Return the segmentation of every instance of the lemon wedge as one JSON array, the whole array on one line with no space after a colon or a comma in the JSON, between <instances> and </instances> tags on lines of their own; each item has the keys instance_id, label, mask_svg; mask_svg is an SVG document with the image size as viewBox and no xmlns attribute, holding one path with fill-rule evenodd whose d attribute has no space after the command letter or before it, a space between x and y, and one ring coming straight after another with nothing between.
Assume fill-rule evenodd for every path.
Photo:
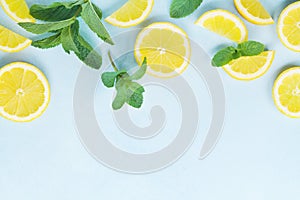
<instances>
[{"instance_id":1,"label":"lemon wedge","mask_svg":"<svg viewBox=\"0 0 300 200\"><path fill-rule=\"evenodd\" d=\"M232 61L228 64L224 66L223 67L224 70L232 77L238 80L253 80L258 78L265 74L268 70L272 64L275 55L275 51L266 51L256 56L244 56Z\"/></svg>"},{"instance_id":2,"label":"lemon wedge","mask_svg":"<svg viewBox=\"0 0 300 200\"><path fill-rule=\"evenodd\" d=\"M35 19L30 15L28 6L27 5L25 0L0 0L0 5L1 3L2 7L9 17L10 17L17 22L35 22Z\"/></svg>"},{"instance_id":3,"label":"lemon wedge","mask_svg":"<svg viewBox=\"0 0 300 200\"><path fill-rule=\"evenodd\" d=\"M0 25L0 50L6 52L17 52L22 50L30 46L32 41L4 27Z\"/></svg>"},{"instance_id":4,"label":"lemon wedge","mask_svg":"<svg viewBox=\"0 0 300 200\"><path fill-rule=\"evenodd\" d=\"M234 2L235 6L240 14L246 19L250 22L254 24L261 25L267 25L272 24L275 22L274 21L270 15L263 6L260 2L259 0L234 0Z\"/></svg>"},{"instance_id":5,"label":"lemon wedge","mask_svg":"<svg viewBox=\"0 0 300 200\"><path fill-rule=\"evenodd\" d=\"M237 43L240 43L247 40L248 34L247 28L246 27L243 21L233 14L228 11L220 9L216 9L216 10L209 11L203 14L195 23L197 25L216 33L229 39Z\"/></svg>"},{"instance_id":6,"label":"lemon wedge","mask_svg":"<svg viewBox=\"0 0 300 200\"><path fill-rule=\"evenodd\" d=\"M124 28L134 26L139 24L146 19L151 12L154 4L154 0L129 0L129 1L111 15L104 20L111 24L113 24L112 25Z\"/></svg>"}]
</instances>

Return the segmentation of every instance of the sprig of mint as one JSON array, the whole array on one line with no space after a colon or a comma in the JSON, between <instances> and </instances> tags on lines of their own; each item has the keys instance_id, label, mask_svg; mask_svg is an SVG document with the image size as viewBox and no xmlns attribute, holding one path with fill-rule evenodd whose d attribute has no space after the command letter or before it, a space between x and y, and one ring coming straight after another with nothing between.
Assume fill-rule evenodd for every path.
<instances>
[{"instance_id":1,"label":"sprig of mint","mask_svg":"<svg viewBox=\"0 0 300 200\"><path fill-rule=\"evenodd\" d=\"M259 42L255 41L247 41L242 43L241 43L236 47L230 46L222 49L215 54L212 60L212 65L216 67L221 67L227 64L231 61L235 59L237 59L243 56L255 56L261 54L265 49L265 45Z\"/></svg>"},{"instance_id":2,"label":"sprig of mint","mask_svg":"<svg viewBox=\"0 0 300 200\"><path fill-rule=\"evenodd\" d=\"M142 78L146 72L147 68L147 61L145 57L141 66L134 74L130 75L127 70L119 70L113 61L113 60L109 51L109 57L112 65L115 71L113 72L106 72L102 74L101 78L104 85L109 88L115 87L117 92L116 96L112 104L113 109L116 110L120 109L126 103L131 106L135 108L140 108L143 102L143 94L145 91L144 87L134 80L138 80Z\"/></svg>"},{"instance_id":3,"label":"sprig of mint","mask_svg":"<svg viewBox=\"0 0 300 200\"><path fill-rule=\"evenodd\" d=\"M74 52L77 57L90 67L98 70L102 64L102 58L83 37L79 34L79 23L78 18L81 17L91 30L97 34L97 36L107 43L112 45L114 44L108 32L101 21L102 17L102 10L99 8L89 0L75 0L77 1L65 2L56 2L49 5L38 5L38 4L31 6L30 13L35 19L44 21L45 23L40 24L28 22L20 23L18 24L29 32L36 34L43 34L47 33L52 35L40 40L33 41L32 46L43 49L53 48L61 44L66 53Z\"/></svg>"},{"instance_id":4,"label":"sprig of mint","mask_svg":"<svg viewBox=\"0 0 300 200\"><path fill-rule=\"evenodd\" d=\"M170 16L173 18L182 18L187 16L191 14L199 7L203 0L173 0L171 4L170 11Z\"/></svg>"}]
</instances>

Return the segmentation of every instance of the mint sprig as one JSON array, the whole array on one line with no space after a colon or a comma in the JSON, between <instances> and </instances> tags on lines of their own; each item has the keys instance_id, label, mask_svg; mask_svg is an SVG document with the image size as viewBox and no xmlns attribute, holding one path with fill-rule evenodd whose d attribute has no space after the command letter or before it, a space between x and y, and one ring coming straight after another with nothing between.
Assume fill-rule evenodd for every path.
<instances>
[{"instance_id":1,"label":"mint sprig","mask_svg":"<svg viewBox=\"0 0 300 200\"><path fill-rule=\"evenodd\" d=\"M99 38L112 45L114 44L108 32L102 23L102 10L90 1L92 0L75 0L77 1L65 2L56 2L49 5L33 5L30 9L30 13L35 19L44 21L44 23L33 23L29 22L19 23L19 25L29 32L36 34L43 34L47 33L51 36L38 40L32 42L32 46L43 49L55 47L61 44L66 53L74 52L77 57L87 65L95 69L100 69L102 62L102 58L80 34L79 29L80 25L78 19L81 17L91 30L96 33Z\"/></svg>"},{"instance_id":2,"label":"mint sprig","mask_svg":"<svg viewBox=\"0 0 300 200\"><path fill-rule=\"evenodd\" d=\"M171 4L170 11L170 16L173 18L182 18L187 16L191 14L199 7L203 0L173 0Z\"/></svg>"},{"instance_id":3,"label":"mint sprig","mask_svg":"<svg viewBox=\"0 0 300 200\"><path fill-rule=\"evenodd\" d=\"M237 59L243 56L255 56L261 54L265 49L265 45L259 42L255 41L247 41L242 43L241 43L236 47L230 46L222 49L215 54L212 60L212 65L216 67L221 67L227 64L232 61L232 60Z\"/></svg>"},{"instance_id":4,"label":"mint sprig","mask_svg":"<svg viewBox=\"0 0 300 200\"><path fill-rule=\"evenodd\" d=\"M102 74L101 78L104 85L109 88L115 87L117 92L116 96L112 104L113 109L116 110L120 109L126 103L131 106L135 108L139 108L142 106L143 100L143 94L145 91L144 87L138 83L133 80L138 80L142 78L146 72L147 68L147 61L145 57L144 60L141 66L134 74L130 75L127 71L128 70L119 70L113 61L112 57L111 56L109 52L109 57L113 66L115 71L113 72L106 72Z\"/></svg>"}]
</instances>

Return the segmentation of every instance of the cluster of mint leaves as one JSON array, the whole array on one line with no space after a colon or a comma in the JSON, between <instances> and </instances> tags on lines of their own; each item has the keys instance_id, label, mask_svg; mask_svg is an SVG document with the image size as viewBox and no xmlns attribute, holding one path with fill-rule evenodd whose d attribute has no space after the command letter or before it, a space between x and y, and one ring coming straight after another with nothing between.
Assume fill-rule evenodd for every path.
<instances>
[{"instance_id":1,"label":"cluster of mint leaves","mask_svg":"<svg viewBox=\"0 0 300 200\"><path fill-rule=\"evenodd\" d=\"M221 67L227 64L231 61L235 59L237 59L243 56L255 56L261 54L265 49L265 45L259 42L255 41L247 41L237 45L237 47L231 46L224 48L217 52L214 56L212 60L212 65L216 67Z\"/></svg>"},{"instance_id":2,"label":"cluster of mint leaves","mask_svg":"<svg viewBox=\"0 0 300 200\"><path fill-rule=\"evenodd\" d=\"M113 60L111 55L109 51L109 57L112 65L115 71L113 72L106 72L102 74L101 78L104 85L109 88L115 87L117 92L116 96L112 104L112 108L115 110L119 109L126 103L131 106L135 108L139 108L142 106L143 100L143 94L145 91L144 87L135 81L140 79L145 75L147 68L147 60L145 57L144 59L141 66L136 72L131 75L129 74L127 70L120 70L116 65Z\"/></svg>"},{"instance_id":3,"label":"cluster of mint leaves","mask_svg":"<svg viewBox=\"0 0 300 200\"><path fill-rule=\"evenodd\" d=\"M46 22L41 24L27 22L19 23L19 25L29 32L36 34L48 34L48 37L38 40L32 42L32 46L39 48L46 49L54 47L62 44L63 49L69 54L73 51L82 62L94 69L99 69L102 64L102 58L83 37L79 34L79 23L78 18L81 17L91 30L97 34L97 36L107 43L113 45L113 42L108 32L101 21L102 17L102 10L89 0L77 0L70 2L56 2L49 5L33 5L30 9L30 13L34 18Z\"/></svg>"},{"instance_id":4,"label":"cluster of mint leaves","mask_svg":"<svg viewBox=\"0 0 300 200\"><path fill-rule=\"evenodd\" d=\"M170 16L173 18L182 18L187 16L193 13L201 4L203 0L172 0L171 6L170 9Z\"/></svg>"}]
</instances>

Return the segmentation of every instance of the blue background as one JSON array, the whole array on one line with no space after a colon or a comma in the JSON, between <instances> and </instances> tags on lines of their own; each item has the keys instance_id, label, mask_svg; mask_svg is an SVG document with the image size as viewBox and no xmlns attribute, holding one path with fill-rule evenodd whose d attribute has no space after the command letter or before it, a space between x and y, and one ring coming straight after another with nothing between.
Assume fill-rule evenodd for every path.
<instances>
[{"instance_id":1,"label":"blue background","mask_svg":"<svg viewBox=\"0 0 300 200\"><path fill-rule=\"evenodd\" d=\"M226 199L265 200L300 199L300 193L300 125L299 120L287 118L275 108L272 98L272 87L275 79L282 70L292 66L300 65L299 53L295 53L285 48L278 39L275 24L270 26L258 26L250 24L244 20L249 30L249 38L265 43L268 49L276 50L276 58L270 70L260 79L250 82L235 81L220 69L220 73L224 83L227 101L227 116L223 134L212 154L204 160L197 160L209 122L205 116L211 116L211 111L207 108L203 108L200 120L203 124L195 141L187 153L173 165L156 173L144 175L133 175L120 173L105 167L92 158L84 148L76 132L72 109L74 85L82 63L73 55L66 55L60 47L44 51L30 47L21 52L12 54L0 52L0 66L15 61L26 61L38 66L47 76L51 85L51 103L42 117L30 123L19 124L0 118L0 200L34 200L38 199L49 200L57 199L66 200L93 200L100 199L149 200L182 199L197 200L201 199L212 200ZM170 21L185 29L191 38L202 46L210 56L219 48L232 42L193 25L194 21L205 11L217 8L224 8L238 15L231 0L206 0L197 11L187 18L177 20L169 19L168 14L170 0L155 0L155 5L150 16L140 27L148 24L153 21ZM261 0L276 21L282 9L294 1L277 0L279 1ZM105 18L126 0L102 1L93 1L102 8ZM1 24L30 37L35 38L22 30L0 10ZM100 40L82 24L82 34L90 38L95 46ZM149 144L149 149L141 149L147 151L153 150L174 136L167 133L166 139ZM118 142L130 151L138 151L138 149L123 140ZM112 36L124 30L106 24ZM50 1L27 0L28 4L39 3L49 4ZM107 101L100 105L109 108L111 102ZM109 136L111 140L121 138L116 136ZM103 95L110 95L112 91L105 91ZM203 96L202 105L209 98ZM152 94L145 97L155 99ZM139 114L133 110L133 116ZM205 88L204 83L198 86ZM186 74L193 72L188 69Z\"/></svg>"}]
</instances>

